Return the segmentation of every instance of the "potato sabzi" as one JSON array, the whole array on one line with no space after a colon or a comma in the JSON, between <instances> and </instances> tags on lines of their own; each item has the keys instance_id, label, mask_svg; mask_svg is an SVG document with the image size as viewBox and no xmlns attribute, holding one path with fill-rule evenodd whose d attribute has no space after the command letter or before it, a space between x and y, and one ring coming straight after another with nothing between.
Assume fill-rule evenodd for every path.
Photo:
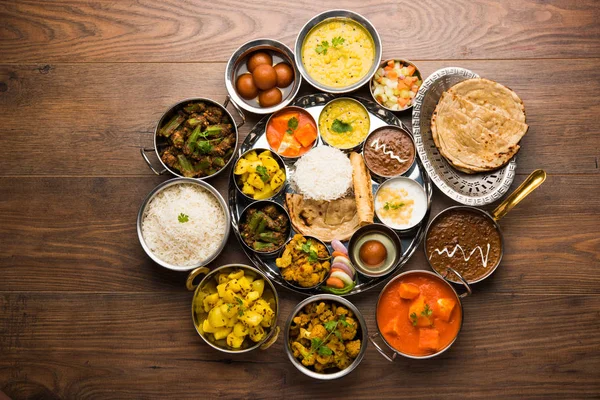
<instances>
[{"instance_id":1,"label":"potato sabzi","mask_svg":"<svg viewBox=\"0 0 600 400\"><path fill-rule=\"evenodd\" d=\"M273 204L268 204L262 207L251 208L246 212L244 220L240 223L240 234L245 243L251 248L259 252L272 252L283 246L289 234L289 218Z\"/></svg>"},{"instance_id":2,"label":"potato sabzi","mask_svg":"<svg viewBox=\"0 0 600 400\"><path fill-rule=\"evenodd\" d=\"M265 288L266 284L264 280L241 269L234 270L217 274L215 278L202 287L195 299L194 306L194 318L199 332L218 347L236 350L250 347L266 338L270 329L275 325L276 306L273 294Z\"/></svg>"},{"instance_id":3,"label":"potato sabzi","mask_svg":"<svg viewBox=\"0 0 600 400\"><path fill-rule=\"evenodd\" d=\"M160 154L162 162L185 177L200 178L210 176L216 173L226 165L232 156L236 145L236 134L232 122L224 111L220 108L207 102L198 101L189 103L177 111L170 119L166 119L158 129L157 134L159 142Z\"/></svg>"},{"instance_id":4,"label":"potato sabzi","mask_svg":"<svg viewBox=\"0 0 600 400\"><path fill-rule=\"evenodd\" d=\"M361 348L360 327L353 313L345 307L335 302L321 302L308 303L293 319L293 323L290 330L289 345L294 356L306 367L321 373L335 372L349 367L358 355Z\"/></svg>"},{"instance_id":5,"label":"potato sabzi","mask_svg":"<svg viewBox=\"0 0 600 400\"><path fill-rule=\"evenodd\" d=\"M285 182L286 178L285 170L268 150L258 151L253 150L247 153L237 161L234 170L236 177L238 186L243 194L255 200L261 200L270 198L277 194Z\"/></svg>"},{"instance_id":6,"label":"potato sabzi","mask_svg":"<svg viewBox=\"0 0 600 400\"><path fill-rule=\"evenodd\" d=\"M439 278L425 273L412 273L392 282L382 294L377 307L377 324L381 333L390 346L402 353L414 356L422 356L437 353L450 345L456 337L460 329L462 318L462 311L458 298L453 290Z\"/></svg>"}]
</instances>

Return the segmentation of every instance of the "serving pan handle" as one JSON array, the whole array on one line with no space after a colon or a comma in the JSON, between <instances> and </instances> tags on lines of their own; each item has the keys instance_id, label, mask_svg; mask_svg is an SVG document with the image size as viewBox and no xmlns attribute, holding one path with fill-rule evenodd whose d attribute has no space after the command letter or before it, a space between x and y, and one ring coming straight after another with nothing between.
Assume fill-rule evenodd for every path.
<instances>
[{"instance_id":1,"label":"serving pan handle","mask_svg":"<svg viewBox=\"0 0 600 400\"><path fill-rule=\"evenodd\" d=\"M148 152L155 152L155 148L140 148L140 152L144 160L147 164L150 169L157 175L162 175L168 170L164 169L161 171L156 170L152 165L150 161L145 153Z\"/></svg>"},{"instance_id":2,"label":"serving pan handle","mask_svg":"<svg viewBox=\"0 0 600 400\"><path fill-rule=\"evenodd\" d=\"M280 333L280 327L276 326L270 338L264 343L260 346L261 351L262 350L266 350L274 344L277 340Z\"/></svg>"},{"instance_id":3,"label":"serving pan handle","mask_svg":"<svg viewBox=\"0 0 600 400\"><path fill-rule=\"evenodd\" d=\"M520 186L504 200L492 211L491 216L496 222L506 215L509 211L544 182L546 178L546 174L544 170L539 169L532 172Z\"/></svg>"},{"instance_id":4,"label":"serving pan handle","mask_svg":"<svg viewBox=\"0 0 600 400\"><path fill-rule=\"evenodd\" d=\"M450 267L446 267L448 268L446 270L451 272L455 274L461 282L467 291L459 295L460 298L464 298L472 294L472 290L469 284L468 283L457 271Z\"/></svg>"},{"instance_id":5,"label":"serving pan handle","mask_svg":"<svg viewBox=\"0 0 600 400\"><path fill-rule=\"evenodd\" d=\"M380 336L379 332L377 332L369 336L369 338L370 342L374 345L378 352L386 359L390 362L394 362L395 359L397 355L398 354L394 352L390 357L375 340L376 338Z\"/></svg>"},{"instance_id":6,"label":"serving pan handle","mask_svg":"<svg viewBox=\"0 0 600 400\"><path fill-rule=\"evenodd\" d=\"M198 285L193 282L198 275L203 274L207 274L211 271L206 267L198 267L190 272L186 281L186 288L190 291L191 291L195 290Z\"/></svg>"},{"instance_id":7,"label":"serving pan handle","mask_svg":"<svg viewBox=\"0 0 600 400\"><path fill-rule=\"evenodd\" d=\"M235 109L242 120L242 122L236 125L238 129L245 124L246 120L245 114L243 112L235 102L231 100L231 98L228 94L223 104L223 107L226 108L230 102L234 108Z\"/></svg>"}]
</instances>

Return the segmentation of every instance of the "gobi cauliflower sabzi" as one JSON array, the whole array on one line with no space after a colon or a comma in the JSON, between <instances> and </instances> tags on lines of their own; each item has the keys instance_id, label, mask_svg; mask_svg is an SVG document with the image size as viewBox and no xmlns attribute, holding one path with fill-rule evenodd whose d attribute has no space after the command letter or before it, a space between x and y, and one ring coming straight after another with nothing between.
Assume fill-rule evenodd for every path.
<instances>
[{"instance_id":1,"label":"gobi cauliflower sabzi","mask_svg":"<svg viewBox=\"0 0 600 400\"><path fill-rule=\"evenodd\" d=\"M303 365L318 372L325 372L330 369L338 369L342 370L348 367L359 354L361 346L361 340L356 337L360 327L354 317L353 313L343 306L333 302L315 302L307 305L293 318L293 324L290 331L290 344L294 357L301 361Z\"/></svg>"}]
</instances>

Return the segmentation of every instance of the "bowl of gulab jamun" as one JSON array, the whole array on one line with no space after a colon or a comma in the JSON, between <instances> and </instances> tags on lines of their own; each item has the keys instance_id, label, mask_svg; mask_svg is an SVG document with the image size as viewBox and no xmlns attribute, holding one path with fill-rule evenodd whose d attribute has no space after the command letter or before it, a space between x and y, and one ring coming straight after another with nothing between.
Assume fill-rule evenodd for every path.
<instances>
[{"instance_id":1,"label":"bowl of gulab jamun","mask_svg":"<svg viewBox=\"0 0 600 400\"><path fill-rule=\"evenodd\" d=\"M301 81L301 76L294 61L294 56L290 48L280 42L270 39L257 39L245 43L233 53L227 64L225 76L226 87L229 94L235 103L245 110L257 114L269 114L279 110L288 105L295 97L300 89Z\"/></svg>"}]
</instances>

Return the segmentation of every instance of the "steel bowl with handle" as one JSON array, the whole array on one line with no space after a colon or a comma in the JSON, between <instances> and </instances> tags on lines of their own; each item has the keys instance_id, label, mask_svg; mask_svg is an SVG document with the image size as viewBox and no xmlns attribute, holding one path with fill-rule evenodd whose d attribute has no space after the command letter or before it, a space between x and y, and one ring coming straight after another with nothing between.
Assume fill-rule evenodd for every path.
<instances>
[{"instance_id":1,"label":"steel bowl with handle","mask_svg":"<svg viewBox=\"0 0 600 400\"><path fill-rule=\"evenodd\" d=\"M192 320L195 328L199 336L211 347L219 351L230 354L235 354L246 353L258 349L263 350L267 349L276 342L279 335L280 329L277 324L279 312L279 300L277 292L271 281L260 271L254 268L244 264L227 264L211 270L205 267L199 267L189 273L186 283L187 290L194 291L191 310L192 312ZM215 278L221 273L230 273L238 269L242 269L245 274L251 275L256 279L262 279L266 282L262 296L274 309L275 314L271 326L262 340L248 347L241 349L235 349L224 346L210 340L200 327L204 320L208 317L208 313L198 312L196 305L199 300L200 294L211 282ZM203 274L205 275L199 284L194 284L194 279Z\"/></svg>"},{"instance_id":2,"label":"steel bowl with handle","mask_svg":"<svg viewBox=\"0 0 600 400\"><path fill-rule=\"evenodd\" d=\"M162 147L165 147L165 143L160 143L158 139L158 132L164 121L169 119L187 103L194 102L206 102L218 108L228 116L231 121L235 134L236 139L232 155L222 168L213 174L196 179L206 179L211 178L219 174L226 169L233 159L239 142L239 129L245 122L245 116L241 109L227 96L225 102L221 104L211 99L201 97L184 99L171 106L162 116L157 123L154 133L154 147L150 148L140 148L140 152L149 169L157 175L161 175L167 172L179 177L184 177L182 174L166 165L161 158L160 151ZM146 154L147 152L155 153L163 169L156 169L152 164ZM236 124L235 120L227 108L230 102L235 109L242 121Z\"/></svg>"},{"instance_id":3,"label":"steel bowl with handle","mask_svg":"<svg viewBox=\"0 0 600 400\"><path fill-rule=\"evenodd\" d=\"M456 295L457 304L461 311L461 319L459 328L453 340L445 347L432 354L420 355L413 355L402 352L393 347L384 337L376 317L377 332L369 336L369 339L376 348L379 353L388 361L393 362L398 355L412 359L425 359L432 358L441 354L448 350L456 340L461 331L464 318L464 312L461 299L471 294L472 290L465 280L461 282L467 291L459 295L456 291L446 280L433 272L420 270L412 270L401 273L388 282L380 293L377 303L376 310L376 314L382 296L386 289L395 282L409 275L421 274L425 274L438 281L450 289ZM380 338L392 353L390 356L387 352L385 348L379 345L376 340ZM463 278L455 271L451 270L454 273L461 279Z\"/></svg>"},{"instance_id":4,"label":"steel bowl with handle","mask_svg":"<svg viewBox=\"0 0 600 400\"><path fill-rule=\"evenodd\" d=\"M486 219L494 226L498 233L500 238L500 255L496 263L489 269L487 273L476 279L467 279L468 284L475 284L491 276L500 264L502 259L504 247L504 238L498 222L504 216L514 207L544 182L546 178L546 172L540 169L532 172L518 188L505 199L490 213L475 207L467 206L455 206L447 208L436 215L429 223L426 230L424 244L425 255L431 269L453 283L460 283L460 281L447 274L447 270L439 271L431 265L430 256L427 252L427 242L429 237L430 229L440 217L457 210L462 210L472 212L481 215Z\"/></svg>"}]
</instances>

